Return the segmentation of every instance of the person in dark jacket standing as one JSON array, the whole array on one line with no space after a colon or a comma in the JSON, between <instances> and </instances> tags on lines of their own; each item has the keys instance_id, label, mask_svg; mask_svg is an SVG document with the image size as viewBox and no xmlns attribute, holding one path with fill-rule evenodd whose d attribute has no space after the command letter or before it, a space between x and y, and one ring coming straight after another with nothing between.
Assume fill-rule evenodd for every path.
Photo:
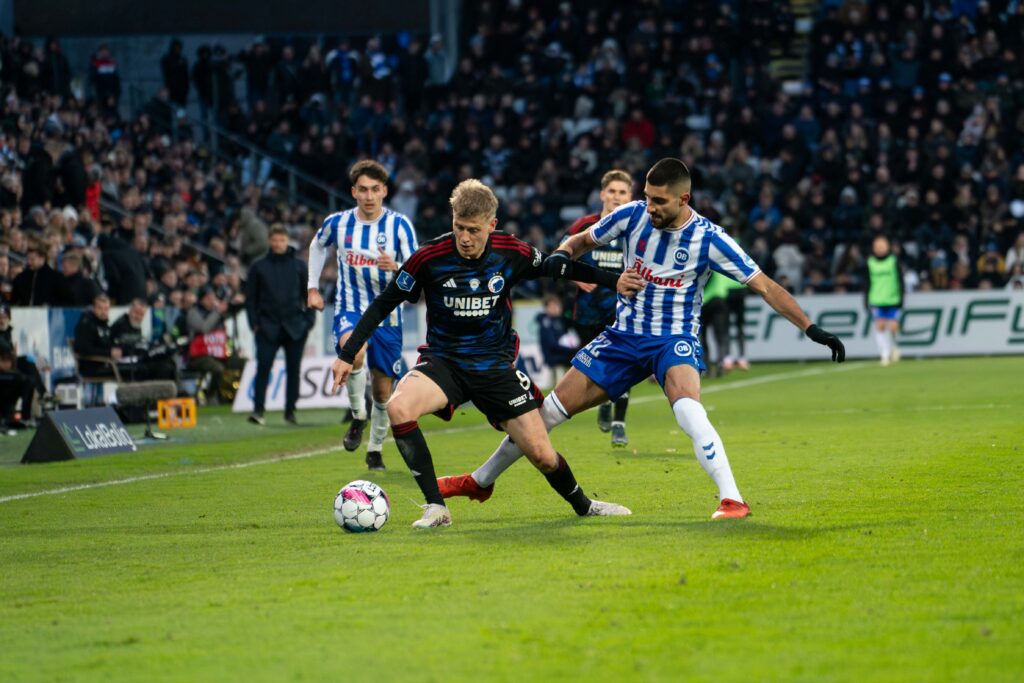
<instances>
[{"instance_id":1,"label":"person in dark jacket standing","mask_svg":"<svg viewBox=\"0 0 1024 683\"><path fill-rule=\"evenodd\" d=\"M294 424L296 404L298 398L301 360L311 320L305 305L306 300L307 266L288 245L288 233L285 227L276 226L270 230L270 252L251 266L247 282L246 303L248 320L255 336L257 366L254 391L254 411L248 419L251 423L263 425L266 392L273 363L278 350L283 347L285 352L286 374L285 421Z\"/></svg>"},{"instance_id":2,"label":"person in dark jacket standing","mask_svg":"<svg viewBox=\"0 0 1024 683\"><path fill-rule=\"evenodd\" d=\"M59 306L63 304L64 292L64 282L62 276L48 265L43 248L37 245L32 245L27 251L27 268L20 273L14 280L12 284L12 304L16 306Z\"/></svg>"},{"instance_id":3,"label":"person in dark jacket standing","mask_svg":"<svg viewBox=\"0 0 1024 683\"><path fill-rule=\"evenodd\" d=\"M98 236L97 243L102 253L102 262L108 291L117 305L128 305L135 299L145 299L147 295L146 285L147 275L147 266L144 256L132 248L128 242L110 233L113 224L106 220L100 225L103 233Z\"/></svg>"},{"instance_id":4,"label":"person in dark jacket standing","mask_svg":"<svg viewBox=\"0 0 1024 683\"><path fill-rule=\"evenodd\" d=\"M183 43L176 38L171 41L168 51L162 58L160 64L164 82L172 101L179 107L183 107L187 105L189 86L189 73L187 61L183 54Z\"/></svg>"},{"instance_id":5,"label":"person in dark jacket standing","mask_svg":"<svg viewBox=\"0 0 1024 683\"><path fill-rule=\"evenodd\" d=\"M77 252L65 253L61 263L63 278L63 301L60 305L77 308L83 308L92 304L96 296L101 293L101 288L95 280L84 273L82 267L82 255Z\"/></svg>"}]
</instances>

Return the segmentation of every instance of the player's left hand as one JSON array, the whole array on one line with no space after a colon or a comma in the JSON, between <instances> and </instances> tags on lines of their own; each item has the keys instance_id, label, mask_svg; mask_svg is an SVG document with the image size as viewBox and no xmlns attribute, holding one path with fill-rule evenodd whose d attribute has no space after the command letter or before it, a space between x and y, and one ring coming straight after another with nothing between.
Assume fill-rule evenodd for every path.
<instances>
[{"instance_id":1,"label":"player's left hand","mask_svg":"<svg viewBox=\"0 0 1024 683\"><path fill-rule=\"evenodd\" d=\"M845 359L845 347L839 338L832 334L812 324L804 332L812 341L829 347L832 352L832 361L842 363Z\"/></svg>"},{"instance_id":2,"label":"player's left hand","mask_svg":"<svg viewBox=\"0 0 1024 683\"><path fill-rule=\"evenodd\" d=\"M394 272L399 270L399 266L392 256L387 253L382 249L379 249L379 253L377 261L377 267L382 270Z\"/></svg>"},{"instance_id":3,"label":"player's left hand","mask_svg":"<svg viewBox=\"0 0 1024 683\"><path fill-rule=\"evenodd\" d=\"M341 387L347 380L352 371L352 365L339 358L335 358L332 368L334 377L334 381L332 386L331 395L336 395Z\"/></svg>"},{"instance_id":4,"label":"player's left hand","mask_svg":"<svg viewBox=\"0 0 1024 683\"><path fill-rule=\"evenodd\" d=\"M623 272L618 279L616 288L618 293L628 297L632 297L642 289L645 285L644 281L639 275L636 270L631 268Z\"/></svg>"}]
</instances>

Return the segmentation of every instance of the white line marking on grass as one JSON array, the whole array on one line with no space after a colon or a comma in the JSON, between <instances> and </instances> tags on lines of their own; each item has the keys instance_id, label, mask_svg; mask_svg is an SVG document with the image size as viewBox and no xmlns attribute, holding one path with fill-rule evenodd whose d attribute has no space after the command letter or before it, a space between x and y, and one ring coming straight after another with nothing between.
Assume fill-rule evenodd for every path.
<instances>
[{"instance_id":1,"label":"white line marking on grass","mask_svg":"<svg viewBox=\"0 0 1024 683\"><path fill-rule=\"evenodd\" d=\"M176 471L142 475L115 480L82 484L0 497L0 504L25 499L128 484L145 481L247 468L293 460L307 459L339 450L337 446L232 464L198 468L182 471ZM795 372L779 373L711 386L701 390L703 394L743 388L772 382L818 375L865 367L867 365L852 363L847 365L832 367L819 367ZM439 430L433 430L428 434L446 434L459 433L490 428L490 425L475 425L470 427L450 428ZM664 396L659 394L655 396L647 396L631 399L631 404L665 400Z\"/></svg>"},{"instance_id":2,"label":"white line marking on grass","mask_svg":"<svg viewBox=\"0 0 1024 683\"><path fill-rule=\"evenodd\" d=\"M701 388L701 396L722 391L749 387L784 380L800 378L860 369L870 366L873 363L860 363L852 362L833 366L822 366L794 372L778 373L720 384L714 384L710 386ZM663 400L667 400L663 394L639 397L635 399L630 398L630 404L643 403Z\"/></svg>"}]
</instances>

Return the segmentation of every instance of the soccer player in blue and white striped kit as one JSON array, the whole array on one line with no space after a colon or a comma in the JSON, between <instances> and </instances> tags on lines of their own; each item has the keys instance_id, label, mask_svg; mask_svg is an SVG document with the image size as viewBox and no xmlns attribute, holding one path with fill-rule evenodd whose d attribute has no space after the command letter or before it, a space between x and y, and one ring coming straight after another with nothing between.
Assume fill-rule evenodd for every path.
<instances>
[{"instance_id":1,"label":"soccer player in blue and white striped kit","mask_svg":"<svg viewBox=\"0 0 1024 683\"><path fill-rule=\"evenodd\" d=\"M308 306L323 311L324 303L318 286L329 247L336 247L338 262L338 278L333 329L336 349L344 345L356 324L377 295L386 288L403 262L417 250L418 246L412 222L408 217L384 207L383 201L387 195L388 171L376 161L364 160L356 163L349 172L356 207L327 217L311 243L309 253ZM359 448L367 418L365 395L367 376L364 365L368 365L372 379L373 408L370 415L370 434L367 448L366 463L370 470L383 470L382 445L390 426L385 406L391 395L393 382L402 375L402 310L397 307L374 333L366 346L355 359L354 369L346 384L354 418L344 438L343 445L349 452Z\"/></svg>"},{"instance_id":2,"label":"soccer player in blue and white striped kit","mask_svg":"<svg viewBox=\"0 0 1024 683\"><path fill-rule=\"evenodd\" d=\"M644 191L646 199L622 205L586 231L569 238L544 264L552 272L590 250L619 238L624 240L625 266L648 283L633 297L619 296L615 321L574 357L573 366L545 400L540 412L549 431L578 413L621 394L653 373L670 403L677 422L690 439L696 458L718 487L720 503L711 519L746 517L750 512L736 485L722 441L700 402L700 372L705 369L699 335L702 289L713 271L747 284L777 312L805 332L810 339L831 348L833 361L842 362L846 354L840 339L812 324L793 297L764 273L723 229L690 209L691 187L689 170L681 160L661 159L648 172ZM521 456L521 451L507 437L488 461L472 474L439 478L439 488L443 496L465 495L482 502L491 496L495 479Z\"/></svg>"}]
</instances>

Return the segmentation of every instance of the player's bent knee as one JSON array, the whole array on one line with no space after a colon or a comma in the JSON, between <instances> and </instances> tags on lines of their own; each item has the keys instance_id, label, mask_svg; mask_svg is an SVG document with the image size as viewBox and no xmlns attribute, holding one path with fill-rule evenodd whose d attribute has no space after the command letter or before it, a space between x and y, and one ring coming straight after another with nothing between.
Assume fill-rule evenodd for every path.
<instances>
[{"instance_id":1,"label":"player's bent knee","mask_svg":"<svg viewBox=\"0 0 1024 683\"><path fill-rule=\"evenodd\" d=\"M414 407L406 401L393 398L386 403L386 408L390 423L393 425L417 420L420 416L416 411Z\"/></svg>"}]
</instances>

